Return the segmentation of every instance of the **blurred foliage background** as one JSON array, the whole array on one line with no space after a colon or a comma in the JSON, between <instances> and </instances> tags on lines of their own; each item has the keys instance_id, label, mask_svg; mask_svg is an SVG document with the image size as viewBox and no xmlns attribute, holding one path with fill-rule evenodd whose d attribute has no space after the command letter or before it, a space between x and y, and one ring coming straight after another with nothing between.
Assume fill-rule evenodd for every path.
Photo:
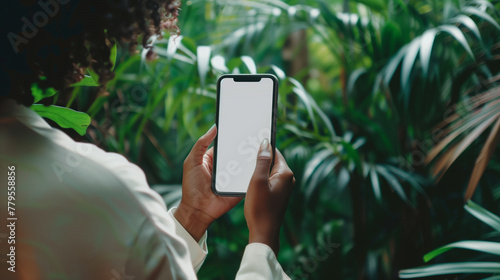
<instances>
[{"instance_id":1,"label":"blurred foliage background","mask_svg":"<svg viewBox=\"0 0 500 280\"><path fill-rule=\"evenodd\" d=\"M168 205L178 203L181 193L182 163L195 141L214 123L216 80L223 73L273 73L280 79L277 146L284 154L298 181L290 203L281 235L280 263L292 279L392 279L430 276L436 279L500 279L500 219L495 215L500 209L500 154L496 148L500 139L500 2L481 0L323 0L255 0L184 0L179 23L180 35L166 35L149 41L156 54L140 49L137 54L130 54L121 45L112 53L117 77L103 89L97 89L92 71L64 97L53 92L38 92L40 103L55 104L89 114L92 120L84 137L67 130L74 138L95 143L106 150L121 153L144 170L152 187L163 195ZM198 275L200 279L234 279L248 237L242 202L237 207L214 223L209 230L209 255ZM70 113L68 119L80 117Z\"/></svg>"}]
</instances>

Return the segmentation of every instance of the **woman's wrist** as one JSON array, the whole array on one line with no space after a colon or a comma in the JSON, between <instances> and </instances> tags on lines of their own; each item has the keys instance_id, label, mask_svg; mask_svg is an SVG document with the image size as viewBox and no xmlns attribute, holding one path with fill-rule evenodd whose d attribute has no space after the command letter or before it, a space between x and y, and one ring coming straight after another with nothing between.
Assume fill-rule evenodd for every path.
<instances>
[{"instance_id":1,"label":"woman's wrist","mask_svg":"<svg viewBox=\"0 0 500 280\"><path fill-rule=\"evenodd\" d=\"M254 243L260 243L268 245L273 251L277 257L278 254L280 245L279 242L279 234L275 235L267 234L259 234L249 232L249 244Z\"/></svg>"},{"instance_id":2,"label":"woman's wrist","mask_svg":"<svg viewBox=\"0 0 500 280\"><path fill-rule=\"evenodd\" d=\"M181 202L173 214L177 220L194 239L198 242L201 238L209 226L213 221L210 217L201 211L194 208L189 205Z\"/></svg>"}]
</instances>

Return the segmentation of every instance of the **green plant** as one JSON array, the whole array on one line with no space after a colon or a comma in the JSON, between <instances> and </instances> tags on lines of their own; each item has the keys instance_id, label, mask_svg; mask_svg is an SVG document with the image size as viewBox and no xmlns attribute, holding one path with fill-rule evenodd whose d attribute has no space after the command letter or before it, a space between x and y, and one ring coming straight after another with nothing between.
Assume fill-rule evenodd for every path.
<instances>
[{"instance_id":1,"label":"green plant","mask_svg":"<svg viewBox=\"0 0 500 280\"><path fill-rule=\"evenodd\" d=\"M500 263L493 258L494 261L455 262L455 263L436 264L423 267L401 270L398 277L405 279L410 278L416 278L440 275L467 273L470 274L491 274L482 279L499 279L500 275ZM489 241L459 241L443 246L428 253L424 257L424 261L428 262L440 255L452 249L460 249L473 250L485 254L485 257L496 256L500 256L500 243ZM470 200L464 207L469 213L495 230L497 237L500 232L500 217L490 212Z\"/></svg>"},{"instance_id":2,"label":"green plant","mask_svg":"<svg viewBox=\"0 0 500 280\"><path fill-rule=\"evenodd\" d=\"M74 130L82 136L86 134L87 127L90 125L91 119L86 113L76 111L68 108L71 104L71 100L66 107L51 105L46 106L42 104L36 104L44 99L52 97L58 93L54 88L49 88L45 90L38 88L37 84L33 84L31 88L34 99L34 103L30 108L42 117L52 120L58 125L63 128L70 128ZM99 86L98 82L99 78L97 74L91 69L87 69L87 73L81 81L72 85L72 87L77 87L86 86L95 87ZM111 50L110 59L113 66L112 71L116 63L117 51L117 45L115 44ZM58 100L55 98L54 103Z\"/></svg>"},{"instance_id":3,"label":"green plant","mask_svg":"<svg viewBox=\"0 0 500 280\"><path fill-rule=\"evenodd\" d=\"M479 127L486 133L495 121L498 97L498 1L480 1L397 0L343 1L280 1L276 0L234 1L193 0L183 3L180 19L181 36L154 37L149 42L158 54L158 59L149 62L147 50L133 56L117 48L115 78L100 92L94 88L96 77L91 71L66 100L51 91L36 93L40 104L58 105L87 113L92 119L85 138L107 150L121 153L144 170L151 186L164 196L168 206L175 205L181 196L182 162L196 139L212 125L214 121L216 78L223 73L272 72L280 79L277 143L295 174L298 184L290 203L281 237L280 262L292 278L385 279L395 278L401 268L419 266L424 251L479 232L460 213L462 185L483 142L491 159L482 174L476 196L481 196L485 207L496 207L500 198L498 154L492 152L497 139L470 141L480 133L469 133ZM209 255L198 276L202 279L233 279L248 236L241 204L209 228ZM432 154L442 152L449 170L439 181L432 180L424 158L427 151L434 147ZM448 126L435 138L435 127L452 104L458 104L461 109L445 121ZM326 242L337 246L318 254ZM468 122L478 126L459 128ZM453 150L453 157L446 156L447 149ZM453 146L460 145L460 154Z\"/></svg>"}]
</instances>

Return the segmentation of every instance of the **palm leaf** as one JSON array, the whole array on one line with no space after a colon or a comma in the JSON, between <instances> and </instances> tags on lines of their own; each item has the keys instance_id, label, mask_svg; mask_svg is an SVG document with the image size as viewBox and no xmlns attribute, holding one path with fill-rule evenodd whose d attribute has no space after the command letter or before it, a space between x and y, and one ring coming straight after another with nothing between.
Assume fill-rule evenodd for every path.
<instances>
[{"instance_id":1,"label":"palm leaf","mask_svg":"<svg viewBox=\"0 0 500 280\"><path fill-rule=\"evenodd\" d=\"M409 269L401 270L399 274L400 278L416 278L440 275L462 273L500 273L500 263L496 262L459 262L457 263L451 263L439 264ZM460 241L443 246L428 253L424 257L424 261L429 261L441 254L455 248L466 249L496 255L500 255L500 243L496 242L482 241ZM471 201L469 201L464 207L467 211L477 218L496 229L500 233L500 218L478 205ZM486 279L497 279L495 275Z\"/></svg>"},{"instance_id":2,"label":"palm leaf","mask_svg":"<svg viewBox=\"0 0 500 280\"><path fill-rule=\"evenodd\" d=\"M468 147L497 119L500 117L500 113L496 113L491 117L480 123L468 134L459 142L450 149L441 157L433 168L433 172L434 176L442 177L442 176L462 153Z\"/></svg>"},{"instance_id":3,"label":"palm leaf","mask_svg":"<svg viewBox=\"0 0 500 280\"><path fill-rule=\"evenodd\" d=\"M473 250L477 251L491 254L500 255L500 243L495 242L483 241L461 241L449 244L448 244L432 251L424 255L424 261L427 262L431 260L437 256L452 249L458 248L463 249Z\"/></svg>"},{"instance_id":4,"label":"palm leaf","mask_svg":"<svg viewBox=\"0 0 500 280\"><path fill-rule=\"evenodd\" d=\"M373 190L376 198L379 203L383 202L382 201L382 198L381 193L379 180L375 169L372 165L370 168L370 178Z\"/></svg>"},{"instance_id":5,"label":"palm leaf","mask_svg":"<svg viewBox=\"0 0 500 280\"><path fill-rule=\"evenodd\" d=\"M500 217L494 214L477 204L472 201L468 201L466 206L464 206L465 210L469 212L469 213L485 223L495 229L496 231L500 232Z\"/></svg>"},{"instance_id":6,"label":"palm leaf","mask_svg":"<svg viewBox=\"0 0 500 280\"><path fill-rule=\"evenodd\" d=\"M492 25L499 30L500 30L500 26L488 13L484 12L472 7L464 7L462 10L462 12L471 14L483 19L484 20L488 22Z\"/></svg>"},{"instance_id":7,"label":"palm leaf","mask_svg":"<svg viewBox=\"0 0 500 280\"><path fill-rule=\"evenodd\" d=\"M453 25L443 25L438 28L438 30L444 32L448 33L455 38L457 42L459 42L471 57L471 58L475 59L475 58L469 45L464 35L461 30L457 27Z\"/></svg>"},{"instance_id":8,"label":"palm leaf","mask_svg":"<svg viewBox=\"0 0 500 280\"><path fill-rule=\"evenodd\" d=\"M475 171L469 183L466 201L470 198L480 178L486 167L487 163L491 157L498 142L500 111L500 86L492 90L478 95L465 103L466 108L471 108L469 114L465 114L461 112L456 113L438 127L445 136L427 155L426 162L429 162L449 146L448 150L441 155L432 170L433 174L439 180L458 157L484 132L493 124L493 128L476 162ZM444 126L449 126L445 130Z\"/></svg>"},{"instance_id":9,"label":"palm leaf","mask_svg":"<svg viewBox=\"0 0 500 280\"><path fill-rule=\"evenodd\" d=\"M197 49L197 60L198 70L201 87L204 88L207 74L210 68L210 62L211 50L210 46L198 46Z\"/></svg>"},{"instance_id":10,"label":"palm leaf","mask_svg":"<svg viewBox=\"0 0 500 280\"><path fill-rule=\"evenodd\" d=\"M304 175L303 176L303 180L302 184L304 184L305 185L313 174L316 169L321 165L326 158L332 155L332 151L331 151L327 149L324 149L318 152L310 159L305 167Z\"/></svg>"},{"instance_id":11,"label":"palm leaf","mask_svg":"<svg viewBox=\"0 0 500 280\"><path fill-rule=\"evenodd\" d=\"M401 73L401 85L403 93L404 103L406 109L409 102L409 98L411 85L410 74L411 76L411 71L416 60L419 50L421 37L417 37L412 41L404 58L403 61Z\"/></svg>"},{"instance_id":12,"label":"palm leaf","mask_svg":"<svg viewBox=\"0 0 500 280\"><path fill-rule=\"evenodd\" d=\"M437 30L435 29L429 29L422 35L422 39L420 41L420 60L423 73L424 77L427 77L430 61L432 49L435 37Z\"/></svg>"},{"instance_id":13,"label":"palm leaf","mask_svg":"<svg viewBox=\"0 0 500 280\"><path fill-rule=\"evenodd\" d=\"M256 74L257 72L257 68L255 63L253 59L249 56L242 56L241 59L247 68L250 74Z\"/></svg>"},{"instance_id":14,"label":"palm leaf","mask_svg":"<svg viewBox=\"0 0 500 280\"><path fill-rule=\"evenodd\" d=\"M450 20L450 22L452 22L462 24L470 30L475 36L478 40L482 40L480 32L476 24L470 17L463 15L458 15Z\"/></svg>"},{"instance_id":15,"label":"palm leaf","mask_svg":"<svg viewBox=\"0 0 500 280\"><path fill-rule=\"evenodd\" d=\"M379 175L380 174L386 180L389 185L403 201L409 205L411 204L401 184L395 176L388 171L385 167L379 165L375 167Z\"/></svg>"},{"instance_id":16,"label":"palm leaf","mask_svg":"<svg viewBox=\"0 0 500 280\"><path fill-rule=\"evenodd\" d=\"M465 195L465 201L468 201L472 196L478 184L481 177L486 169L487 165L491 158L500 139L500 117L498 117L496 122L491 130L489 135L477 159L470 179L468 185Z\"/></svg>"},{"instance_id":17,"label":"palm leaf","mask_svg":"<svg viewBox=\"0 0 500 280\"><path fill-rule=\"evenodd\" d=\"M440 264L410 269L400 270L399 277L404 279L411 278L427 277L431 276L440 275L454 274L459 273L500 273L500 263L496 262L458 262L460 263Z\"/></svg>"}]
</instances>

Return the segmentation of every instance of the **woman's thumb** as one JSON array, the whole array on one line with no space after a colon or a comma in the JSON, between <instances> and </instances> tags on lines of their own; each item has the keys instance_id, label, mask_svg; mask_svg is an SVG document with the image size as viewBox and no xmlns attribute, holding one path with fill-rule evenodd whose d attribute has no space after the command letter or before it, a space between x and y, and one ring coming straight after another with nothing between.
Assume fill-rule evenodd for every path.
<instances>
[{"instance_id":1,"label":"woman's thumb","mask_svg":"<svg viewBox=\"0 0 500 280\"><path fill-rule=\"evenodd\" d=\"M217 133L217 129L215 125L213 125L206 133L197 140L186 160L188 160L190 163L195 165L200 164L203 162L203 157L205 154L207 150L209 145L211 144L215 137Z\"/></svg>"},{"instance_id":2,"label":"woman's thumb","mask_svg":"<svg viewBox=\"0 0 500 280\"><path fill-rule=\"evenodd\" d=\"M272 159L272 148L270 143L268 139L267 138L262 141L257 156L256 168L254 173L259 174L265 175L267 178L269 175Z\"/></svg>"}]
</instances>

